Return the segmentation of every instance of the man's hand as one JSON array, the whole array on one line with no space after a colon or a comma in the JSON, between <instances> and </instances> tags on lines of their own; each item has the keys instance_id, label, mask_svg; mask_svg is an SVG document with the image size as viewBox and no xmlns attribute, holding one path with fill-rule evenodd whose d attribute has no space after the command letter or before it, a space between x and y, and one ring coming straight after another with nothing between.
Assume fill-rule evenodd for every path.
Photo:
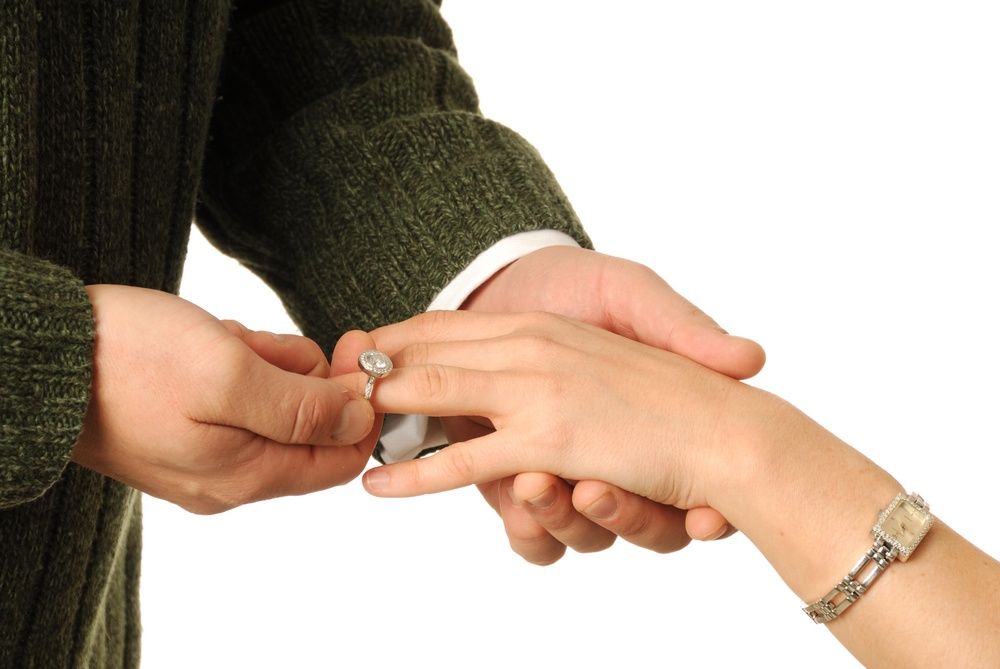
<instances>
[{"instance_id":1,"label":"man's hand","mask_svg":"<svg viewBox=\"0 0 1000 669\"><path fill-rule=\"evenodd\" d=\"M189 302L168 293L126 286L98 285L87 287L96 323L93 388L84 428L71 456L75 462L196 513L215 513L257 500L324 489L354 479L364 468L375 442L372 406L329 378L329 364L317 344L303 337L251 331L232 321L220 321Z\"/></svg>"},{"instance_id":2,"label":"man's hand","mask_svg":"<svg viewBox=\"0 0 1000 669\"><path fill-rule=\"evenodd\" d=\"M677 293L647 266L580 248L552 247L535 251L504 268L470 296L462 308L470 311L499 312L547 311L582 321L650 345L682 355L700 364L737 379L751 378L764 366L764 350L754 341L728 335L708 316ZM529 473L479 486L485 498L502 517L512 548L530 562L546 565L561 558L567 545L582 552L606 549L618 536L648 549L665 552L684 547L690 538L706 540L719 538L732 532L724 518L714 510L704 507L683 511L655 503L599 481L582 481L573 486L557 477L540 473ZM467 419L447 419L444 425L450 441L461 441L480 435L485 428Z\"/></svg>"}]
</instances>

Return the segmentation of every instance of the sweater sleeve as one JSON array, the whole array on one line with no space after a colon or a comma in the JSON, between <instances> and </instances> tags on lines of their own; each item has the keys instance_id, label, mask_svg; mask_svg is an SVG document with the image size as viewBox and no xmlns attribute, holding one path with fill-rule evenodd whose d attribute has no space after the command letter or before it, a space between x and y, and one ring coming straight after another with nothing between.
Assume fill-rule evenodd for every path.
<instances>
[{"instance_id":1,"label":"sweater sleeve","mask_svg":"<svg viewBox=\"0 0 1000 669\"><path fill-rule=\"evenodd\" d=\"M68 462L74 444L82 427L90 393L93 326L91 306L81 281L66 269L33 257L0 249L0 509L39 498L59 477Z\"/></svg>"},{"instance_id":2,"label":"sweater sleeve","mask_svg":"<svg viewBox=\"0 0 1000 669\"><path fill-rule=\"evenodd\" d=\"M478 255L506 236L525 231L551 228L568 234L584 245L590 244L566 198L536 151L516 133L481 116L472 82L459 65L450 31L434 1L300 0L295 2L242 4L234 13L204 168L198 222L212 242L250 267L275 289L302 330L328 350L343 331L401 320L425 308L436 294Z\"/></svg>"}]
</instances>

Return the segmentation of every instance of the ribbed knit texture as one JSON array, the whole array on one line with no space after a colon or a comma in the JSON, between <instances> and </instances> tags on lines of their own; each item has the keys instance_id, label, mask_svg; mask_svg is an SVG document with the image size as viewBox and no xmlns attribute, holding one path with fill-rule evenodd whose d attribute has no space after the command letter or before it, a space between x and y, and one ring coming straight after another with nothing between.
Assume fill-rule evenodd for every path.
<instances>
[{"instance_id":1,"label":"ribbed knit texture","mask_svg":"<svg viewBox=\"0 0 1000 669\"><path fill-rule=\"evenodd\" d=\"M0 427L0 509L36 499L53 485L68 462L69 450L82 426L83 414L87 406L91 372L92 321L90 308L82 283L68 271L44 261L0 250L0 376L3 380L0 411L5 420Z\"/></svg>"},{"instance_id":2,"label":"ribbed knit texture","mask_svg":"<svg viewBox=\"0 0 1000 669\"><path fill-rule=\"evenodd\" d=\"M458 65L449 29L430 0L376 0L245 2L230 13L229 3L188 0L10 0L0 3L0 667L135 667L139 662L138 582L141 535L139 497L133 490L68 462L89 398L93 325L83 284L116 283L176 291L198 192L198 221L215 244L241 260L274 287L303 331L329 349L340 333L352 327L370 327L417 313L471 259L504 236L529 229L554 228L588 243L563 195L535 151L513 132L480 116L472 83Z\"/></svg>"},{"instance_id":3,"label":"ribbed knit texture","mask_svg":"<svg viewBox=\"0 0 1000 669\"><path fill-rule=\"evenodd\" d=\"M424 0L369 1L347 0L340 2L292 2L237 11L229 37L205 165L198 222L209 238L224 251L241 259L279 293L293 319L328 351L346 329L371 327L402 319L423 308L448 281L491 244L518 231L550 228L564 231L589 244L560 188L534 149L512 131L480 116L472 81L458 65L452 37L435 4Z\"/></svg>"}]
</instances>

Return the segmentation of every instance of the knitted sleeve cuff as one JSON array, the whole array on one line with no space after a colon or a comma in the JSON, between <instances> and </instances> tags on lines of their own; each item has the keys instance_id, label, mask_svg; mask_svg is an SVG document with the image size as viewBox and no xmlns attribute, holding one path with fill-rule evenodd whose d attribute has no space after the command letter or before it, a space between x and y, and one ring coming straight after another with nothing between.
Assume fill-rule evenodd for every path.
<instances>
[{"instance_id":1,"label":"knitted sleeve cuff","mask_svg":"<svg viewBox=\"0 0 1000 669\"><path fill-rule=\"evenodd\" d=\"M82 427L91 385L93 326L91 306L81 281L65 269L26 255L0 250L0 508L10 507L39 497L59 478L68 461L74 444Z\"/></svg>"},{"instance_id":2,"label":"knitted sleeve cuff","mask_svg":"<svg viewBox=\"0 0 1000 669\"><path fill-rule=\"evenodd\" d=\"M475 113L454 112L408 116L365 129L332 125L319 103L302 112L266 143L240 173L228 175L243 182L237 190L250 198L241 207L254 222L250 227L270 241L265 245L296 260L271 267L259 255L254 266L282 296L289 311L306 333L328 350L343 331L352 328L370 329L421 312L445 285L483 251L510 234L547 228L567 233L585 247L591 245L567 199L537 152L516 133Z\"/></svg>"}]
</instances>

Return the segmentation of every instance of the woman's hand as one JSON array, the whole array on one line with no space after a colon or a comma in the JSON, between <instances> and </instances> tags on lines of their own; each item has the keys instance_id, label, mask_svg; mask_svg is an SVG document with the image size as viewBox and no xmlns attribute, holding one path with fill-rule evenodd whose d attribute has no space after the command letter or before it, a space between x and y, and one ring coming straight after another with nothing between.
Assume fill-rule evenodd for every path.
<instances>
[{"instance_id":1,"label":"woman's hand","mask_svg":"<svg viewBox=\"0 0 1000 669\"><path fill-rule=\"evenodd\" d=\"M377 384L373 400L377 411L479 416L494 432L450 447L430 458L373 469L363 479L369 491L380 496L409 496L495 480L524 471L548 472L568 479L600 479L653 500L681 508L712 505L712 491L719 488L743 466L740 418L748 414L742 409L762 393L671 353L649 347L591 326L548 314L499 315L434 312L371 333L379 348L393 357L398 369Z\"/></svg>"},{"instance_id":2,"label":"woman's hand","mask_svg":"<svg viewBox=\"0 0 1000 669\"><path fill-rule=\"evenodd\" d=\"M94 311L96 334L92 395L82 433L72 455L74 462L197 513L215 513L257 500L324 489L353 479L363 468L374 445L372 408L355 393L327 378L330 365L316 343L302 337L251 331L232 321L220 321L189 302L168 293L118 285L87 286Z\"/></svg>"},{"instance_id":3,"label":"woman's hand","mask_svg":"<svg viewBox=\"0 0 1000 669\"><path fill-rule=\"evenodd\" d=\"M444 415L475 415L496 431L450 447L429 458L372 469L364 477L365 488L378 496L408 496L497 479L522 471L541 471L572 479L600 479L663 504L683 509L708 505L722 513L749 538L791 588L807 603L824 596L873 544L868 532L878 513L903 488L891 475L784 401L674 355L556 315L534 314L509 316L437 312L372 332L380 349L392 355L398 369L377 383L374 398L376 410ZM893 564L858 604L829 624L830 631L866 666L997 666L1000 566L939 520L907 564ZM346 384L361 386L363 378L342 376Z\"/></svg>"},{"instance_id":4,"label":"woman's hand","mask_svg":"<svg viewBox=\"0 0 1000 669\"><path fill-rule=\"evenodd\" d=\"M764 363L764 351L753 341L728 335L715 321L678 293L652 270L638 263L580 248L555 246L536 250L508 265L475 291L462 306L462 310L498 313L542 311L565 316L674 353L734 378L743 379L756 375ZM709 507L699 507L684 511L651 502L603 482L582 480L572 486L558 477L542 473L525 473L502 480L479 485L480 492L501 517L513 549L528 561L545 565L560 558L568 545L580 553L601 550L611 545L618 536L647 549L665 553L685 546L689 539L714 540L732 531L725 518ZM482 432L463 416L441 420L450 442L464 441Z\"/></svg>"}]
</instances>

